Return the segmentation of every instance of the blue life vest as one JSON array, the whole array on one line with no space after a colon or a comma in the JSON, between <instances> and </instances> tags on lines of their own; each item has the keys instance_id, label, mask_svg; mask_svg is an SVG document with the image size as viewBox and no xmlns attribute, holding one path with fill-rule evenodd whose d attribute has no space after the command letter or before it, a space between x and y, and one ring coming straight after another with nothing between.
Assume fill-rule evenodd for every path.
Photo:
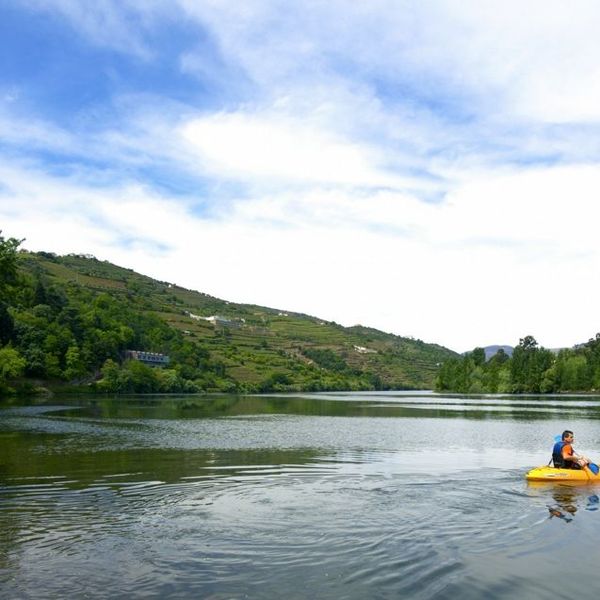
<instances>
[{"instance_id":1,"label":"blue life vest","mask_svg":"<svg viewBox=\"0 0 600 600\"><path fill-rule=\"evenodd\" d=\"M554 446L552 452L552 458L554 467L561 468L567 468L571 466L571 464L567 464L562 455L562 450L566 443L565 441L558 441Z\"/></svg>"}]
</instances>

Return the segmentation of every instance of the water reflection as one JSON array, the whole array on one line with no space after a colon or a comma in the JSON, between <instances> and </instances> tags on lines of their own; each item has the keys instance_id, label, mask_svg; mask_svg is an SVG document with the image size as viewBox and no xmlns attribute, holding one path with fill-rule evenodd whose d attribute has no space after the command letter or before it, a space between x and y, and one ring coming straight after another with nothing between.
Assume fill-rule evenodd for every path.
<instances>
[{"instance_id":1,"label":"water reflection","mask_svg":"<svg viewBox=\"0 0 600 600\"><path fill-rule=\"evenodd\" d=\"M434 417L470 419L531 419L583 416L588 419L600 419L600 403L598 397L584 396L545 397L539 396L492 396L472 397L390 392L376 394L335 394L268 396L263 395L171 396L96 397L61 398L61 405L54 400L40 400L36 406L21 407L0 402L0 413L4 416L50 412L67 417L86 417L92 419L190 419L256 415L276 415L280 414L361 417L367 416L396 417Z\"/></svg>"},{"instance_id":2,"label":"water reflection","mask_svg":"<svg viewBox=\"0 0 600 600\"><path fill-rule=\"evenodd\" d=\"M549 501L547 507L550 514L550 518L556 517L566 522L571 522L579 510L583 509L587 511L597 511L600 506L600 487L584 483L572 483L566 482L556 483L534 482L528 482L528 488L534 491L541 497L545 498Z\"/></svg>"}]
</instances>

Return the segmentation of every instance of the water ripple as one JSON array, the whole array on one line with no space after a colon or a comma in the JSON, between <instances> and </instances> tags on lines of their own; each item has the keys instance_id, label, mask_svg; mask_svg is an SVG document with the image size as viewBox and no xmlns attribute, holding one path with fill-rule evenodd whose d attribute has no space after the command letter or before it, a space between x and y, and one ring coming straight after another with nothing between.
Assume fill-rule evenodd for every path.
<instances>
[{"instance_id":1,"label":"water ripple","mask_svg":"<svg viewBox=\"0 0 600 600\"><path fill-rule=\"evenodd\" d=\"M467 599L554 598L564 572L561 549L577 542L578 558L570 573L569 595L585 598L594 580L596 540L600 534L599 490L593 487L531 486L522 479L526 464L538 462L533 451L543 447L564 424L558 422L460 418L414 418L413 412L400 418L373 418L373 406L367 415L240 415L214 419L183 419L76 416L77 411L2 410L2 447L10 449L0 459L0 583L7 598L35 598L41 589L48 598L77 597L105 598L148 597L231 599L236 598L331 598L349 600L369 598ZM409 405L422 404L421 413L437 402L430 396L390 395L389 400ZM600 444L592 425L581 420L575 428ZM357 411L374 396L361 394L352 409ZM276 409L286 408L286 400L279 400ZM125 410L115 401L110 410ZM338 395L338 407L349 395Z\"/></svg>"}]
</instances>

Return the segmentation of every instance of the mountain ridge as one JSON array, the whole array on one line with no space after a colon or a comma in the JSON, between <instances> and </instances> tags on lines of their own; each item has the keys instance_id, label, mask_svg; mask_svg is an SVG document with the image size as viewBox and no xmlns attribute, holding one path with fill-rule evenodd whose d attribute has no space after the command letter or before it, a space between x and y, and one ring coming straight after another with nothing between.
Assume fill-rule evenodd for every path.
<instances>
[{"instance_id":1,"label":"mountain ridge","mask_svg":"<svg viewBox=\"0 0 600 600\"><path fill-rule=\"evenodd\" d=\"M79 311L81 320L106 321L106 327L120 331L124 338L102 355L102 343L92 342L97 361L94 374L98 380L107 360L112 360L122 370L124 349L134 344L145 346L132 349L173 354L170 369L190 383L189 387L206 391L268 391L364 389L432 389L439 363L458 354L442 346L396 335L361 325L347 327L307 314L250 304L235 303L164 281L160 281L134 271L88 255L57 255L47 252L29 252L21 250L19 254L19 266L28 287L21 305L11 309L18 331L25 330L35 317L47 330L55 330L66 321L65 311ZM91 344L81 332L66 329L64 324L60 333L66 340L52 360L54 377L66 379L68 346L82 351ZM26 357L34 354L34 349L17 336L15 344ZM39 308L53 295L63 297L52 310ZM27 299L38 293L43 301L27 307ZM146 324L130 326L124 314L134 323L145 319ZM95 325L97 338L102 336L102 328Z\"/></svg>"}]
</instances>

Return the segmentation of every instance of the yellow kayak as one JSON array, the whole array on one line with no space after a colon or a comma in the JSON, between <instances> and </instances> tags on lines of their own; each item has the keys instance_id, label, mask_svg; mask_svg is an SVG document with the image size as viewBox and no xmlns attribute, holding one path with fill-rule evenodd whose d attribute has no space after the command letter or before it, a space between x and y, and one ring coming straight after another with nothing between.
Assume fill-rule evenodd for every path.
<instances>
[{"instance_id":1,"label":"yellow kayak","mask_svg":"<svg viewBox=\"0 0 600 600\"><path fill-rule=\"evenodd\" d=\"M570 469L558 468L547 466L541 466L530 470L526 475L527 481L550 482L565 482L588 483L596 482L600 483L600 473L596 476L587 466L582 469Z\"/></svg>"}]
</instances>

